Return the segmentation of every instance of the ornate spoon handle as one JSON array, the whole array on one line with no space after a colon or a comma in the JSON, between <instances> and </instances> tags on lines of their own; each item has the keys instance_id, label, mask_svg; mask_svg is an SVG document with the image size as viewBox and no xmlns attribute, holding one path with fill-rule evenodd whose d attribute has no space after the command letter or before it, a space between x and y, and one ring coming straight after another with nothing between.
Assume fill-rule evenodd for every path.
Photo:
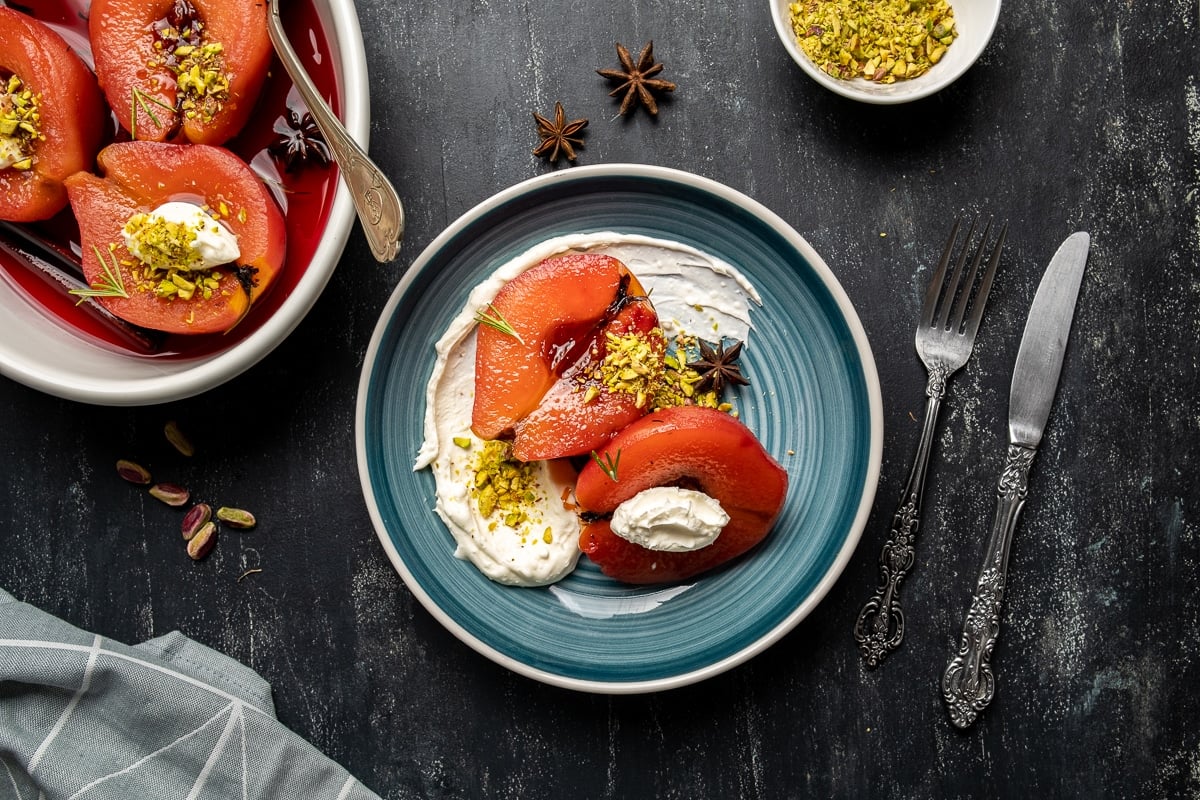
<instances>
[{"instance_id":1,"label":"ornate spoon handle","mask_svg":"<svg viewBox=\"0 0 1200 800\"><path fill-rule=\"evenodd\" d=\"M942 678L942 693L954 726L965 728L972 724L994 697L995 679L989 660L999 635L1001 609L1012 537L1027 495L1028 473L1036 452L1035 448L1010 444L1004 468L998 483L996 512L976 586L965 620L958 652L950 662Z\"/></svg>"},{"instance_id":2,"label":"ornate spoon handle","mask_svg":"<svg viewBox=\"0 0 1200 800\"><path fill-rule=\"evenodd\" d=\"M919 527L926 474L941 405L946 389L946 379L951 371L936 365L929 370L923 424L918 447L901 502L893 518L889 539L884 544L879 559L880 583L873 595L862 608L855 624L854 635L862 655L869 667L876 667L902 643L905 623L899 592L900 584L914 564L916 535Z\"/></svg>"},{"instance_id":3,"label":"ornate spoon handle","mask_svg":"<svg viewBox=\"0 0 1200 800\"><path fill-rule=\"evenodd\" d=\"M327 105L303 67L287 38L279 14L279 0L271 0L268 16L268 32L277 53L329 146L347 184L365 234L375 258L381 262L391 261L397 254L404 229L404 215L401 203L395 189L365 152L353 139Z\"/></svg>"}]
</instances>

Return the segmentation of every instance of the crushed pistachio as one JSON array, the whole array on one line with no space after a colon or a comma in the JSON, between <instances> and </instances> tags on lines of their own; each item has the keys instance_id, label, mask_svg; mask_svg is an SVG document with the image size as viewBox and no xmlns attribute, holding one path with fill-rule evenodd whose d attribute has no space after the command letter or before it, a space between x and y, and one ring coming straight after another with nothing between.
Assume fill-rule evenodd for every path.
<instances>
[{"instance_id":1,"label":"crushed pistachio","mask_svg":"<svg viewBox=\"0 0 1200 800\"><path fill-rule=\"evenodd\" d=\"M657 384L652 399L652 408L656 410L673 406L696 405L712 408L720 408L722 404L718 393L714 391L701 391L698 387L703 379L699 372L688 365L691 360L690 354L696 350L698 340L693 337L684 335L678 337L663 358L663 376Z\"/></svg>"},{"instance_id":2,"label":"crushed pistachio","mask_svg":"<svg viewBox=\"0 0 1200 800\"><path fill-rule=\"evenodd\" d=\"M12 74L3 85L0 95L0 169L10 168L23 171L31 169L36 160L34 153L35 143L45 139L41 129L40 95L27 88L18 75Z\"/></svg>"},{"instance_id":3,"label":"crushed pistachio","mask_svg":"<svg viewBox=\"0 0 1200 800\"><path fill-rule=\"evenodd\" d=\"M159 298L171 300L211 299L219 291L223 273L215 267L206 266L203 255L195 246L197 232L194 226L152 213L139 212L133 215L123 228L130 251L136 254L135 259L127 264L139 290L152 292ZM214 226L220 225L215 218L210 222Z\"/></svg>"},{"instance_id":4,"label":"crushed pistachio","mask_svg":"<svg viewBox=\"0 0 1200 800\"><path fill-rule=\"evenodd\" d=\"M185 118L209 122L219 113L229 97L230 78L226 69L224 47L221 42L204 40L205 26L196 8L189 2L177 3L167 17L155 23L154 59L171 70L176 77L179 109Z\"/></svg>"},{"instance_id":5,"label":"crushed pistachio","mask_svg":"<svg viewBox=\"0 0 1200 800\"><path fill-rule=\"evenodd\" d=\"M473 477L470 488L472 496L475 500L481 516L486 519L494 517L510 528L515 528L534 521L531 516L536 514L535 509L539 501L536 473L536 464L518 461L511 457L511 445L505 441L494 440L486 442L477 455L473 465Z\"/></svg>"},{"instance_id":6,"label":"crushed pistachio","mask_svg":"<svg viewBox=\"0 0 1200 800\"><path fill-rule=\"evenodd\" d=\"M605 334L605 354L595 373L591 376L585 376L584 380L597 380L611 392L635 396L635 405L639 408L645 407L655 393L663 375L664 338L661 329L655 328L647 334L634 333L618 334L609 332ZM599 394L600 388L592 384L585 389L585 402L589 402Z\"/></svg>"},{"instance_id":7,"label":"crushed pistachio","mask_svg":"<svg viewBox=\"0 0 1200 800\"><path fill-rule=\"evenodd\" d=\"M136 243L143 262L153 270L166 270L172 268L185 272L202 267L203 261L193 244L196 239L196 232L192 226L146 213L135 213L126 224L124 230Z\"/></svg>"},{"instance_id":8,"label":"crushed pistachio","mask_svg":"<svg viewBox=\"0 0 1200 800\"><path fill-rule=\"evenodd\" d=\"M209 123L220 110L229 96L229 78L225 71L223 45L218 42L211 42L190 49L184 54L177 68L177 85L182 95L181 110L186 117L199 119Z\"/></svg>"},{"instance_id":9,"label":"crushed pistachio","mask_svg":"<svg viewBox=\"0 0 1200 800\"><path fill-rule=\"evenodd\" d=\"M838 79L863 78L877 83L888 84L922 75L941 59L957 35L953 11L947 0L798 0L789 4L792 27L800 47L821 70Z\"/></svg>"}]
</instances>

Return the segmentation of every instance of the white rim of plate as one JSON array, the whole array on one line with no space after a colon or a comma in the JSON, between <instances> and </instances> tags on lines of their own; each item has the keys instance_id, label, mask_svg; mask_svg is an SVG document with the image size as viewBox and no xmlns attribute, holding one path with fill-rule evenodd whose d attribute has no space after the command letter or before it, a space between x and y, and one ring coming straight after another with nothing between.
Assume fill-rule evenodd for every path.
<instances>
[{"instance_id":1,"label":"white rim of plate","mask_svg":"<svg viewBox=\"0 0 1200 800\"><path fill-rule=\"evenodd\" d=\"M329 262L332 266L321 274L308 269L283 303L260 327L229 349L188 362L179 370L144 378L104 380L90 378L81 382L77 376L40 365L0 361L0 373L36 390L62 398L96 405L133 406L164 403L200 394L238 376L266 356L296 328L327 285L347 243L355 218L354 205L344 180L339 179L326 227L310 263ZM369 144L370 116L370 94L365 52L358 17L352 0L312 0L325 26L332 61L340 70L339 88L342 100L342 120L349 133L365 150ZM113 353L65 331L85 347L94 348L100 357L111 357Z\"/></svg>"},{"instance_id":2,"label":"white rim of plate","mask_svg":"<svg viewBox=\"0 0 1200 800\"><path fill-rule=\"evenodd\" d=\"M880 385L873 355L865 332L847 294L822 258L786 221L756 201L718 182L679 170L640 164L608 164L581 166L528 179L490 197L463 214L428 245L407 270L382 311L365 355L356 404L356 456L364 497L376 534L396 571L424 608L460 641L492 661L516 673L556 687L601 694L638 694L677 688L711 678L753 658L781 639L814 609L833 586L854 553L872 508L881 465L883 420ZM816 271L835 300L851 332L862 363L870 411L871 434L870 451L860 504L846 538L829 569L802 603L770 631L734 654L702 668L664 678L626 682L583 680L536 669L489 646L444 612L420 586L393 545L372 490L366 455L365 426L366 398L375 368L380 345L398 304L435 254L477 218L533 189L583 178L637 176L684 184L717 196L754 213L799 252Z\"/></svg>"}]
</instances>

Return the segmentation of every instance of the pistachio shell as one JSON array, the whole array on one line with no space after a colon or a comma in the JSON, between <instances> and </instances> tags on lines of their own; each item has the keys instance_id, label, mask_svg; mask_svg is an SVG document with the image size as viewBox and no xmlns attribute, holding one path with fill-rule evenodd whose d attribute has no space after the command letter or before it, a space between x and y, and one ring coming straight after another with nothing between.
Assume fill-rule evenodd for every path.
<instances>
[{"instance_id":1,"label":"pistachio shell","mask_svg":"<svg viewBox=\"0 0 1200 800\"><path fill-rule=\"evenodd\" d=\"M216 524L210 521L200 527L187 543L187 553L194 560L201 560L212 550L216 543L217 531Z\"/></svg>"},{"instance_id":2,"label":"pistachio shell","mask_svg":"<svg viewBox=\"0 0 1200 800\"><path fill-rule=\"evenodd\" d=\"M174 448L183 455L189 457L193 456L195 451L193 445L174 420L167 422L164 427L164 435Z\"/></svg>"},{"instance_id":3,"label":"pistachio shell","mask_svg":"<svg viewBox=\"0 0 1200 800\"><path fill-rule=\"evenodd\" d=\"M187 503L190 497L190 493L186 488L170 483L158 483L150 488L149 493L157 499L170 506L177 507L181 506Z\"/></svg>"},{"instance_id":4,"label":"pistachio shell","mask_svg":"<svg viewBox=\"0 0 1200 800\"><path fill-rule=\"evenodd\" d=\"M139 464L130 460L121 459L116 462L116 469L121 478L131 483L141 485L145 485L149 484L151 480L151 473Z\"/></svg>"},{"instance_id":5,"label":"pistachio shell","mask_svg":"<svg viewBox=\"0 0 1200 800\"><path fill-rule=\"evenodd\" d=\"M253 514L245 510L231 507L220 507L216 513L216 518L230 527L240 529L248 529L253 528L256 524L256 520Z\"/></svg>"},{"instance_id":6,"label":"pistachio shell","mask_svg":"<svg viewBox=\"0 0 1200 800\"><path fill-rule=\"evenodd\" d=\"M200 529L212 520L212 509L207 503L197 503L187 512L181 524L181 529L184 540L191 540Z\"/></svg>"}]
</instances>

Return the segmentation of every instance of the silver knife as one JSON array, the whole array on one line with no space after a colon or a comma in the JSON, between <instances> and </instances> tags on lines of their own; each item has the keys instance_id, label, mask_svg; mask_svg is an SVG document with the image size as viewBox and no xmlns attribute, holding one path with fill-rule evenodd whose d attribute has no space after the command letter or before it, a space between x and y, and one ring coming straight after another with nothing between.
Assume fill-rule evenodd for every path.
<instances>
[{"instance_id":1,"label":"silver knife","mask_svg":"<svg viewBox=\"0 0 1200 800\"><path fill-rule=\"evenodd\" d=\"M1055 253L1034 297L1015 364L1009 400L1009 441L1006 461L998 483L996 512L985 552L985 557L966 618L958 651L943 674L941 688L953 725L966 729L993 699L996 681L989 661L999 634L1001 608L1013 533L1026 498L1028 473L1039 446L1055 395L1090 244L1089 234L1078 231L1067 238Z\"/></svg>"}]
</instances>

